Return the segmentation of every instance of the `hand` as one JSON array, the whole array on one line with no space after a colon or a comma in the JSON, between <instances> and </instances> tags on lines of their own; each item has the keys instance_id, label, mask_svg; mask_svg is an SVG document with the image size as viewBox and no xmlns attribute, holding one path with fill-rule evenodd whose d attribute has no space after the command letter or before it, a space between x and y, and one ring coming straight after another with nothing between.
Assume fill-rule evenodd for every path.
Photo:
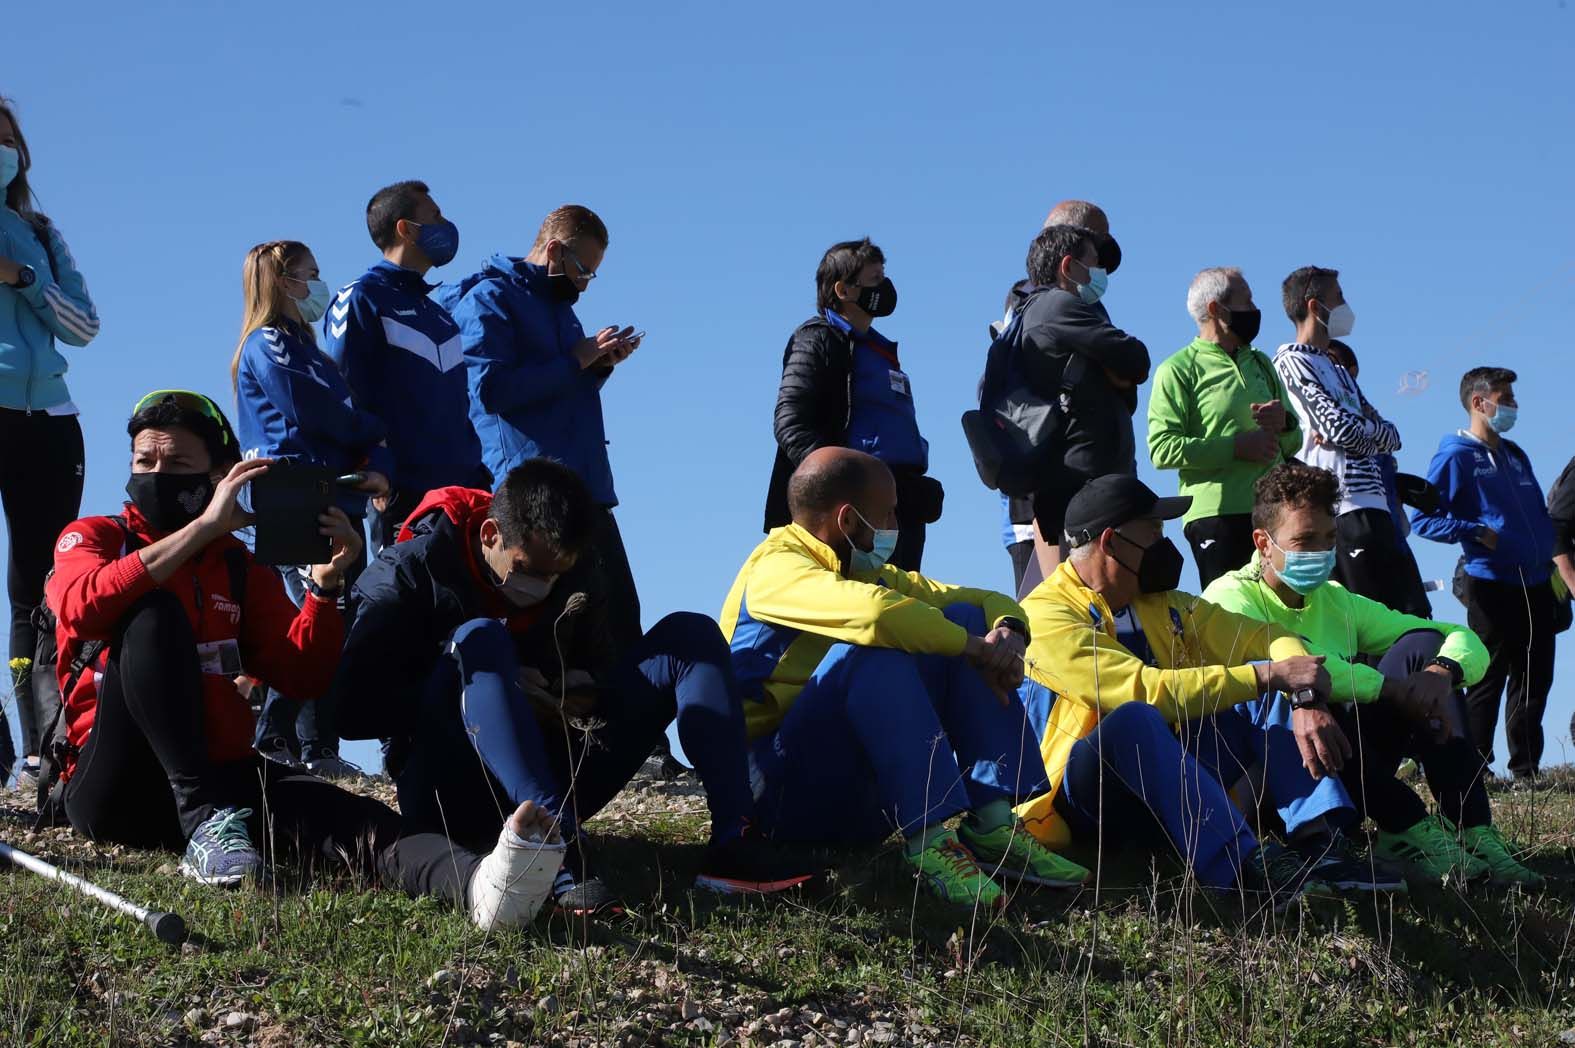
<instances>
[{"instance_id":1,"label":"hand","mask_svg":"<svg viewBox=\"0 0 1575 1048\"><path fill-rule=\"evenodd\" d=\"M258 458L237 463L217 486L207 506L195 523L210 540L235 531L252 523L255 517L242 509L238 503L239 494L250 482L265 473L272 463L271 459Z\"/></svg>"},{"instance_id":2,"label":"hand","mask_svg":"<svg viewBox=\"0 0 1575 1048\"><path fill-rule=\"evenodd\" d=\"M1305 688L1312 688L1320 697L1327 698L1332 692L1332 681L1323 665L1325 657L1308 655L1292 657L1269 663L1256 664L1260 687L1264 690L1278 690L1289 695Z\"/></svg>"},{"instance_id":3,"label":"hand","mask_svg":"<svg viewBox=\"0 0 1575 1048\"><path fill-rule=\"evenodd\" d=\"M385 474L375 471L366 471L362 482L357 486L356 490L367 493L375 498L387 497L391 492L391 485L389 479Z\"/></svg>"},{"instance_id":4,"label":"hand","mask_svg":"<svg viewBox=\"0 0 1575 1048\"><path fill-rule=\"evenodd\" d=\"M591 674L582 670L568 670L562 679L551 689L555 695L561 695L562 708L565 714L572 718L586 717L593 712L597 703L596 681Z\"/></svg>"},{"instance_id":5,"label":"hand","mask_svg":"<svg viewBox=\"0 0 1575 1048\"><path fill-rule=\"evenodd\" d=\"M320 533L332 539L332 550L330 563L312 566L311 573L314 582L320 589L331 592L340 589L348 571L359 559L364 543L361 533L341 508L331 507L319 517Z\"/></svg>"},{"instance_id":6,"label":"hand","mask_svg":"<svg viewBox=\"0 0 1575 1048\"><path fill-rule=\"evenodd\" d=\"M518 674L518 680L521 687L528 692L539 691L545 694L550 694L548 687L548 681L542 673L533 667L529 666L520 666Z\"/></svg>"},{"instance_id":7,"label":"hand","mask_svg":"<svg viewBox=\"0 0 1575 1048\"><path fill-rule=\"evenodd\" d=\"M635 329L631 326L617 332L613 340L607 344L607 351L601 362L605 366L616 366L628 358L639 346L641 338L633 337Z\"/></svg>"},{"instance_id":8,"label":"hand","mask_svg":"<svg viewBox=\"0 0 1575 1048\"><path fill-rule=\"evenodd\" d=\"M572 352L579 366L583 369L609 362L605 359L615 344L624 343L624 337L632 333L633 328L619 329L615 327L607 327L597 332L595 336L586 338L577 343ZM633 348L620 345L620 349L624 350L618 360L626 358Z\"/></svg>"},{"instance_id":9,"label":"hand","mask_svg":"<svg viewBox=\"0 0 1575 1048\"><path fill-rule=\"evenodd\" d=\"M1307 707L1295 710L1292 715L1293 729L1304 767L1315 780L1338 773L1352 753L1351 745L1326 707Z\"/></svg>"},{"instance_id":10,"label":"hand","mask_svg":"<svg viewBox=\"0 0 1575 1048\"><path fill-rule=\"evenodd\" d=\"M1475 537L1478 543L1491 551L1496 550L1499 542L1499 533L1491 527L1483 526L1477 530Z\"/></svg>"},{"instance_id":11,"label":"hand","mask_svg":"<svg viewBox=\"0 0 1575 1048\"><path fill-rule=\"evenodd\" d=\"M548 809L537 804L533 801L527 800L522 803L509 818L508 823L510 829L518 836L526 841L539 840L549 843L559 843L558 821Z\"/></svg>"},{"instance_id":12,"label":"hand","mask_svg":"<svg viewBox=\"0 0 1575 1048\"><path fill-rule=\"evenodd\" d=\"M1234 441L1234 454L1236 458L1247 462L1270 463L1277 457L1279 449L1276 437L1266 430L1262 428L1242 431L1236 434Z\"/></svg>"},{"instance_id":13,"label":"hand","mask_svg":"<svg viewBox=\"0 0 1575 1048\"><path fill-rule=\"evenodd\" d=\"M1276 399L1265 403L1253 403L1251 407L1254 419L1261 428L1271 434L1277 435L1285 431L1287 418L1285 408L1280 400Z\"/></svg>"},{"instance_id":14,"label":"hand","mask_svg":"<svg viewBox=\"0 0 1575 1048\"><path fill-rule=\"evenodd\" d=\"M9 285L15 285L20 277L21 265L8 257L0 255L0 282Z\"/></svg>"},{"instance_id":15,"label":"hand","mask_svg":"<svg viewBox=\"0 0 1575 1048\"><path fill-rule=\"evenodd\" d=\"M1429 666L1397 683L1396 707L1410 719L1417 723L1421 729L1432 741L1441 743L1461 731L1462 727L1458 722L1455 699L1456 691L1450 671L1441 666Z\"/></svg>"},{"instance_id":16,"label":"hand","mask_svg":"<svg viewBox=\"0 0 1575 1048\"><path fill-rule=\"evenodd\" d=\"M1015 631L999 626L982 638L970 636L964 654L985 679L1003 705L1009 703L1016 688L1022 684L1025 649L1022 639Z\"/></svg>"}]
</instances>

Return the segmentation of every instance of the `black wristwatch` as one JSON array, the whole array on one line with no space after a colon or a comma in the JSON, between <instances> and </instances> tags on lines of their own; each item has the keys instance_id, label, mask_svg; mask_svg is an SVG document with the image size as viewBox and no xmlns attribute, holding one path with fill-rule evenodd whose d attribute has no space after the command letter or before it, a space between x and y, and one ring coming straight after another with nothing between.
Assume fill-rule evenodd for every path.
<instances>
[{"instance_id":1,"label":"black wristwatch","mask_svg":"<svg viewBox=\"0 0 1575 1048\"><path fill-rule=\"evenodd\" d=\"M306 591L320 599L331 602L337 602L343 594L344 590L343 583L334 589L330 590L322 588L309 573L303 573L302 578Z\"/></svg>"},{"instance_id":2,"label":"black wristwatch","mask_svg":"<svg viewBox=\"0 0 1575 1048\"><path fill-rule=\"evenodd\" d=\"M1289 700L1292 710L1298 710L1310 708L1316 708L1324 706L1324 701L1312 687L1304 687L1291 693Z\"/></svg>"},{"instance_id":3,"label":"black wristwatch","mask_svg":"<svg viewBox=\"0 0 1575 1048\"><path fill-rule=\"evenodd\" d=\"M1016 633L1027 643L1030 639L1030 634L1027 624L1021 619L1015 616L1003 616L997 623L997 628L1004 627Z\"/></svg>"},{"instance_id":4,"label":"black wristwatch","mask_svg":"<svg viewBox=\"0 0 1575 1048\"><path fill-rule=\"evenodd\" d=\"M1440 666L1449 672L1453 686L1457 689L1463 685L1463 669L1455 660L1442 656L1435 656L1427 665L1432 666Z\"/></svg>"},{"instance_id":5,"label":"black wristwatch","mask_svg":"<svg viewBox=\"0 0 1575 1048\"><path fill-rule=\"evenodd\" d=\"M36 281L36 272L32 267L24 264L20 265L16 281L9 286L19 289L24 289L33 285Z\"/></svg>"}]
</instances>

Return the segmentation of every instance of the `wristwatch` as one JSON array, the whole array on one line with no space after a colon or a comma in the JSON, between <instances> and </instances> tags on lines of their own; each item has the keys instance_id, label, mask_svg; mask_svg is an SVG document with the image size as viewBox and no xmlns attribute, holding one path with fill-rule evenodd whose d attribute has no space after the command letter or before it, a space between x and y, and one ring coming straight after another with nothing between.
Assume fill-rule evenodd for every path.
<instances>
[{"instance_id":1,"label":"wristwatch","mask_svg":"<svg viewBox=\"0 0 1575 1048\"><path fill-rule=\"evenodd\" d=\"M330 590L321 587L309 573L303 572L301 577L306 591L320 599L331 602L337 602L343 594L344 588L342 581L340 586Z\"/></svg>"},{"instance_id":2,"label":"wristwatch","mask_svg":"<svg viewBox=\"0 0 1575 1048\"><path fill-rule=\"evenodd\" d=\"M1455 660L1442 656L1437 656L1429 661L1428 666L1440 666L1449 672L1453 686L1458 689L1463 685L1463 669Z\"/></svg>"},{"instance_id":3,"label":"wristwatch","mask_svg":"<svg viewBox=\"0 0 1575 1048\"><path fill-rule=\"evenodd\" d=\"M997 627L1004 627L1016 633L1023 639L1025 643L1029 641L1030 635L1027 624L1021 619L1015 616L1003 616L997 623Z\"/></svg>"},{"instance_id":4,"label":"wristwatch","mask_svg":"<svg viewBox=\"0 0 1575 1048\"><path fill-rule=\"evenodd\" d=\"M9 285L18 289L24 289L33 285L36 281L36 272L30 265L20 265L17 277L15 282Z\"/></svg>"},{"instance_id":5,"label":"wristwatch","mask_svg":"<svg viewBox=\"0 0 1575 1048\"><path fill-rule=\"evenodd\" d=\"M1290 696L1290 705L1293 710L1297 710L1324 706L1323 700L1312 687L1304 687L1292 692Z\"/></svg>"}]
</instances>

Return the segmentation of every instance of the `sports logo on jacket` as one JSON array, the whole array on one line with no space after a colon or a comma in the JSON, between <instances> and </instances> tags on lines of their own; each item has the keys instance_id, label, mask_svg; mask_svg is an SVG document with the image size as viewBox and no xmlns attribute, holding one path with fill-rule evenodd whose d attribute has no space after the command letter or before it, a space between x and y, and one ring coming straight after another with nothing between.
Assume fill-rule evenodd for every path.
<instances>
[{"instance_id":1,"label":"sports logo on jacket","mask_svg":"<svg viewBox=\"0 0 1575 1048\"><path fill-rule=\"evenodd\" d=\"M342 339L346 332L348 324L349 300L358 282L346 286L338 293L330 308L328 323L331 336L336 339Z\"/></svg>"},{"instance_id":2,"label":"sports logo on jacket","mask_svg":"<svg viewBox=\"0 0 1575 1048\"><path fill-rule=\"evenodd\" d=\"M57 545L56 550L59 553L67 553L81 543L84 537L81 532L75 531L71 531L62 536Z\"/></svg>"},{"instance_id":3,"label":"sports logo on jacket","mask_svg":"<svg viewBox=\"0 0 1575 1048\"><path fill-rule=\"evenodd\" d=\"M457 331L441 343L436 342L425 334L389 316L382 316L381 320L387 344L404 350L430 363L442 374L463 365L463 342Z\"/></svg>"},{"instance_id":4,"label":"sports logo on jacket","mask_svg":"<svg viewBox=\"0 0 1575 1048\"><path fill-rule=\"evenodd\" d=\"M228 597L218 594L213 594L211 600L213 610L218 613L227 616L232 625L239 625L241 618L242 610L240 605Z\"/></svg>"}]
</instances>

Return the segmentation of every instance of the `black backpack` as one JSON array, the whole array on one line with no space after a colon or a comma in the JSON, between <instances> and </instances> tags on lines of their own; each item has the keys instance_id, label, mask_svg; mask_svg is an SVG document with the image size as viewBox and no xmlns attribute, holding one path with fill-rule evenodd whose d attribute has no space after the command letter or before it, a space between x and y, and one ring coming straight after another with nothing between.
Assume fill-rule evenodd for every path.
<instances>
[{"instance_id":1,"label":"black backpack","mask_svg":"<svg viewBox=\"0 0 1575 1048\"><path fill-rule=\"evenodd\" d=\"M1034 289L1017 305L1002 331L990 326L992 339L979 389L979 408L963 413L961 424L980 477L985 486L1009 496L1030 496L1059 463L1063 452L1062 440L1072 409L1072 393L1086 371L1086 360L1079 354L1070 354L1063 368L1056 397L1048 401L1032 388L1021 365L1023 317L1029 305L1044 289Z\"/></svg>"},{"instance_id":2,"label":"black backpack","mask_svg":"<svg viewBox=\"0 0 1575 1048\"><path fill-rule=\"evenodd\" d=\"M78 749L68 739L68 724L64 709L64 698L74 691L83 674L92 668L108 645L106 640L87 640L72 658L64 682L57 677L58 648L56 615L45 600L41 600L31 616L37 635L31 683L40 725L40 761L37 790L38 827L54 825L63 813L63 799L54 788L58 783L65 760L77 757ZM232 548L225 553L231 588L230 596L244 608L248 566L244 548ZM123 556L137 551L146 545L127 525L123 517L110 517L124 531ZM46 585L53 572L52 568L46 577Z\"/></svg>"}]
</instances>

